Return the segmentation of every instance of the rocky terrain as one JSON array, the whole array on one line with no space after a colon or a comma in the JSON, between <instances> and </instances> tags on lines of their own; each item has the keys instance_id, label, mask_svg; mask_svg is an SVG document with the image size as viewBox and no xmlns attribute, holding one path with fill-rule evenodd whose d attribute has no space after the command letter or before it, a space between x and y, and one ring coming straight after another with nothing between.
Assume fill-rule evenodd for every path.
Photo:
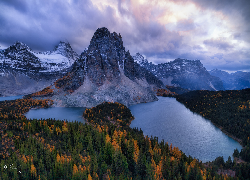
<instances>
[{"instance_id":1,"label":"rocky terrain","mask_svg":"<svg viewBox=\"0 0 250 180\"><path fill-rule=\"evenodd\" d=\"M0 49L0 85L1 83L0 92L0 96L6 96L23 95L39 91L51 84L59 78L66 74L69 70L69 69L79 56L74 52L69 43L61 42L57 45L53 51L43 52L37 53L31 50L28 46L21 42L16 42L15 44L5 49Z\"/></svg>"},{"instance_id":2,"label":"rocky terrain","mask_svg":"<svg viewBox=\"0 0 250 180\"><path fill-rule=\"evenodd\" d=\"M229 74L228 72L216 69L212 70L208 72L213 76L219 77L223 82L223 84L226 90L239 90L247 88L250 88L250 72L246 72L238 71L234 73Z\"/></svg>"},{"instance_id":3,"label":"rocky terrain","mask_svg":"<svg viewBox=\"0 0 250 180\"><path fill-rule=\"evenodd\" d=\"M92 107L105 101L112 102L118 102L128 106L139 103L155 101L157 98L153 90L158 88L163 87L163 83L159 80L151 73L134 62L133 58L123 45L122 37L115 32L111 33L107 28L98 28L91 39L90 44L81 55L79 59L73 64L72 69L67 76L57 80L50 88L53 89L53 96L51 97L54 101L54 106Z\"/></svg>"},{"instance_id":4,"label":"rocky terrain","mask_svg":"<svg viewBox=\"0 0 250 180\"><path fill-rule=\"evenodd\" d=\"M173 61L156 65L148 62L141 54L137 53L134 57L135 61L143 67L151 72L162 81L165 85L181 87L186 89L193 90L224 90L223 84L220 78L210 75L209 73L199 60L192 60L182 59L178 58Z\"/></svg>"}]
</instances>

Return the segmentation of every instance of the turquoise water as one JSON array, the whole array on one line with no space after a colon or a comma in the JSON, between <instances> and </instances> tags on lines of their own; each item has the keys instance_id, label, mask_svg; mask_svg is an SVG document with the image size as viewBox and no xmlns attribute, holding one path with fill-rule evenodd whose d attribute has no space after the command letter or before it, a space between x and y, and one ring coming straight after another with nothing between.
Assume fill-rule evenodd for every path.
<instances>
[{"instance_id":1,"label":"turquoise water","mask_svg":"<svg viewBox=\"0 0 250 180\"><path fill-rule=\"evenodd\" d=\"M189 155L205 162L214 160L217 156L223 156L225 160L233 154L234 149L238 148L239 150L242 148L239 143L221 132L221 130L213 125L210 121L205 119L199 115L193 113L180 103L175 100L175 98L159 97L159 101L148 103L139 104L129 107L132 113L135 118L132 122L130 127L137 127L142 129L145 135L158 137L160 142L162 139L170 144L177 147L187 155ZM27 118L43 119L50 118L62 120L85 122L82 116L85 108L69 108L55 107L53 108L30 110L26 115Z\"/></svg>"}]
</instances>

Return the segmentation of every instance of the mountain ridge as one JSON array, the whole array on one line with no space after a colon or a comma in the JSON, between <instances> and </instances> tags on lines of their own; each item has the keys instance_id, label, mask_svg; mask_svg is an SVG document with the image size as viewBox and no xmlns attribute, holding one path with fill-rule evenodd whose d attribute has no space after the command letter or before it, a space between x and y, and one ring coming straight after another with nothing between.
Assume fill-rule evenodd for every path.
<instances>
[{"instance_id":1,"label":"mountain ridge","mask_svg":"<svg viewBox=\"0 0 250 180\"><path fill-rule=\"evenodd\" d=\"M30 47L23 43L19 41L5 49L0 50L0 82L2 85L0 88L0 94L3 96L8 96L23 95L36 92L41 90L46 87L50 85L59 78L63 77L68 71L71 66L78 57L78 55L74 52L69 43L61 42L55 47L53 51L41 52L37 53L33 51Z\"/></svg>"},{"instance_id":2,"label":"mountain ridge","mask_svg":"<svg viewBox=\"0 0 250 180\"><path fill-rule=\"evenodd\" d=\"M139 53L132 57L143 67L151 72L157 77L165 84L163 85L173 86L177 86L191 90L224 90L223 84L222 82L218 77L212 76L209 73L199 60L192 60L182 59L178 58L173 61L168 62L159 64L157 65L150 63Z\"/></svg>"},{"instance_id":3,"label":"mountain ridge","mask_svg":"<svg viewBox=\"0 0 250 180\"><path fill-rule=\"evenodd\" d=\"M214 76L218 77L222 80L226 90L239 90L243 89L250 88L250 72L246 72L238 71L234 73L229 74L228 72L216 69L212 69L214 70L209 71L210 74Z\"/></svg>"}]
</instances>

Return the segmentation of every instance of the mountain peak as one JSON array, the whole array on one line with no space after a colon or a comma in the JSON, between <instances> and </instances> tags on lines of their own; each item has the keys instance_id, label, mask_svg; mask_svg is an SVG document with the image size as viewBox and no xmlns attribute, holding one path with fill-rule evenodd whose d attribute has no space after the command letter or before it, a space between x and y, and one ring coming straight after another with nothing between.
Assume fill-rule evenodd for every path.
<instances>
[{"instance_id":1,"label":"mountain peak","mask_svg":"<svg viewBox=\"0 0 250 180\"><path fill-rule=\"evenodd\" d=\"M110 35L110 31L105 27L101 27L103 28L98 28L95 32L93 38L98 38L109 37Z\"/></svg>"},{"instance_id":2,"label":"mountain peak","mask_svg":"<svg viewBox=\"0 0 250 180\"><path fill-rule=\"evenodd\" d=\"M18 51L23 50L31 50L27 45L19 41L16 41L15 44L14 44L11 46L10 47L14 48Z\"/></svg>"},{"instance_id":3,"label":"mountain peak","mask_svg":"<svg viewBox=\"0 0 250 180\"><path fill-rule=\"evenodd\" d=\"M55 45L54 51L59 51L64 50L68 48L71 48L70 44L69 43L69 42L60 41L58 45L56 47Z\"/></svg>"},{"instance_id":4,"label":"mountain peak","mask_svg":"<svg viewBox=\"0 0 250 180\"><path fill-rule=\"evenodd\" d=\"M145 59L138 51L138 54L137 52L135 56L133 56L134 61L141 65L145 63L148 63L147 59Z\"/></svg>"}]
</instances>

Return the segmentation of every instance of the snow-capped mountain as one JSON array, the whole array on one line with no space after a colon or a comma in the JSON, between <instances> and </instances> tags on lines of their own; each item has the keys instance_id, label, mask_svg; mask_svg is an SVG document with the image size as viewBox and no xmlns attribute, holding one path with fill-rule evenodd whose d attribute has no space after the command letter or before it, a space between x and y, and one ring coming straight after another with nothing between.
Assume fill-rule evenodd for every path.
<instances>
[{"instance_id":1,"label":"snow-capped mountain","mask_svg":"<svg viewBox=\"0 0 250 180\"><path fill-rule=\"evenodd\" d=\"M37 53L35 52L25 44L21 42L17 42L10 47L0 50L0 85L1 83L0 92L0 96L23 95L39 91L46 87L50 85L59 78L63 77L69 70L73 63L77 60L78 56L71 47L69 43L61 42L57 45L53 51L43 52Z\"/></svg>"},{"instance_id":2,"label":"snow-capped mountain","mask_svg":"<svg viewBox=\"0 0 250 180\"><path fill-rule=\"evenodd\" d=\"M214 76L219 77L223 82L223 84L226 90L239 90L247 88L250 88L250 72L246 72L238 71L234 73L229 74L228 72L216 69L212 69L214 70L209 71L210 74Z\"/></svg>"},{"instance_id":3,"label":"snow-capped mountain","mask_svg":"<svg viewBox=\"0 0 250 180\"><path fill-rule=\"evenodd\" d=\"M61 71L68 68L75 62L78 57L78 55L74 52L69 43L61 42L55 47L54 51L42 52L37 53L33 51L25 44L21 42L16 42L16 43L8 48L1 51L0 52L0 68L4 69L9 68L13 70L15 70L27 72L50 72Z\"/></svg>"},{"instance_id":4,"label":"snow-capped mountain","mask_svg":"<svg viewBox=\"0 0 250 180\"><path fill-rule=\"evenodd\" d=\"M84 51L79 59L73 64L72 69L67 75L59 79L50 87L53 92L52 98L55 106L66 106L87 107L91 107L103 102L103 101L112 102L119 102L128 106L131 105L143 102L149 102L157 100L156 94L153 92L153 88L159 88L163 86L163 83L157 79L154 75L142 67L135 63L129 51L125 51L121 35L116 33L117 32L110 33L108 29L103 27L104 28L98 28L91 39L90 44Z\"/></svg>"},{"instance_id":5,"label":"snow-capped mountain","mask_svg":"<svg viewBox=\"0 0 250 180\"><path fill-rule=\"evenodd\" d=\"M148 62L140 53L137 53L133 58L143 67L151 72L162 81L165 85L174 86L178 86L191 90L222 90L224 89L222 81L217 77L211 76L209 73L199 60L192 60L182 59L178 58L173 61L156 65Z\"/></svg>"}]
</instances>

